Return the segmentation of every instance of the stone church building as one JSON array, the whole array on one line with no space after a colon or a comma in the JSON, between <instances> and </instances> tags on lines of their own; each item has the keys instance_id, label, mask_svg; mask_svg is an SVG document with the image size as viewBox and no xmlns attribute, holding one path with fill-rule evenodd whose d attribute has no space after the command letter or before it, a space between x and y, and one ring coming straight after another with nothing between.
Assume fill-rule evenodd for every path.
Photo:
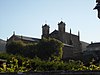
<instances>
[{"instance_id":1,"label":"stone church building","mask_svg":"<svg viewBox=\"0 0 100 75\"><path fill-rule=\"evenodd\" d=\"M30 42L38 42L43 38L50 38L48 37L53 38L54 38L61 41L64 45L63 50L63 59L72 58L76 56L78 54L82 52L83 46L82 48L83 44L82 46L83 43L81 43L80 38L80 34L78 31L78 35L72 34L71 32L71 28L69 33L65 31L66 29L66 25L62 20L59 24L58 22L58 30L54 30L54 31L50 33L50 29L49 25L46 24L42 26L42 34L41 39L30 37L24 36L20 35L22 36L18 35L14 35L16 34L14 32L13 35L7 40L7 44L8 43L14 40L17 41L17 40L21 40L27 43ZM85 45L84 48L86 47Z\"/></svg>"},{"instance_id":2,"label":"stone church building","mask_svg":"<svg viewBox=\"0 0 100 75\"><path fill-rule=\"evenodd\" d=\"M69 33L65 31L66 29L66 25L62 20L59 24L58 22L58 30L54 30L53 32L49 33L49 29L50 29L49 25L45 24L46 25L42 26L42 39L43 37L48 38L49 37L57 39L64 43L63 54L63 59L70 58L72 58L77 54L81 52L82 52L82 47L80 39L80 34L78 31L78 35L73 34L72 35L71 30L70 28L70 33Z\"/></svg>"}]
</instances>

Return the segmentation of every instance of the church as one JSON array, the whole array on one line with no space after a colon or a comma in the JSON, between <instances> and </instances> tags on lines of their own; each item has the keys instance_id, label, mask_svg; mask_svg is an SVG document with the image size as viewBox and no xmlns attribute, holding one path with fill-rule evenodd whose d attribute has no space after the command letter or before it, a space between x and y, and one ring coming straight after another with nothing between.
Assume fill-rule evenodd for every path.
<instances>
[{"instance_id":1,"label":"church","mask_svg":"<svg viewBox=\"0 0 100 75\"><path fill-rule=\"evenodd\" d=\"M66 31L66 24L62 21L58 23L58 30L54 30L54 31L50 33L50 29L49 25L46 24L42 26L42 32L41 39L30 37L24 36L20 35L22 36L18 35L14 35L16 34L14 32L13 34L8 40L7 38L7 43L8 43L14 40L17 41L17 40L21 40L27 43L30 42L38 42L43 38L50 38L48 37L53 38L54 38L60 41L64 44L63 51L63 59L72 58L76 56L77 56L77 54L81 53L83 48L84 47L82 47L84 43L83 44L80 40L80 33L78 30L78 35L72 34L71 30L70 28L70 32L66 32L65 29ZM84 48L86 47L85 45Z\"/></svg>"},{"instance_id":2,"label":"church","mask_svg":"<svg viewBox=\"0 0 100 75\"><path fill-rule=\"evenodd\" d=\"M65 31L66 29L66 25L62 20L59 24L58 22L58 30L54 30L53 32L49 33L49 29L50 29L49 25L45 24L46 25L42 26L42 39L43 37L48 38L49 37L54 38L61 41L61 43L62 41L64 45L63 50L63 59L70 58L72 58L77 54L81 52L82 52L82 47L80 39L80 34L78 31L78 35L73 34L72 35L71 30L70 28L70 33L69 33Z\"/></svg>"}]
</instances>

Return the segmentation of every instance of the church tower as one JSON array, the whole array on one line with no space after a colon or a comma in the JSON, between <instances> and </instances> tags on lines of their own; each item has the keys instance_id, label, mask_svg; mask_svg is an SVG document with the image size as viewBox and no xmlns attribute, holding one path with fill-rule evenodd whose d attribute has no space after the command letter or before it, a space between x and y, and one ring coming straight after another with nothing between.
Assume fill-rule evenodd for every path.
<instances>
[{"instance_id":1,"label":"church tower","mask_svg":"<svg viewBox=\"0 0 100 75\"><path fill-rule=\"evenodd\" d=\"M66 24L65 23L61 21L62 22L58 23L58 31L64 33L65 31L65 26Z\"/></svg>"},{"instance_id":2,"label":"church tower","mask_svg":"<svg viewBox=\"0 0 100 75\"><path fill-rule=\"evenodd\" d=\"M46 25L42 26L42 38L45 37L43 38L48 38L49 36L49 27L50 29L49 25L45 24Z\"/></svg>"},{"instance_id":3,"label":"church tower","mask_svg":"<svg viewBox=\"0 0 100 75\"><path fill-rule=\"evenodd\" d=\"M59 23L58 24L58 30L59 34L58 35L60 41L64 43L65 43L65 28L66 24L62 21Z\"/></svg>"}]
</instances>

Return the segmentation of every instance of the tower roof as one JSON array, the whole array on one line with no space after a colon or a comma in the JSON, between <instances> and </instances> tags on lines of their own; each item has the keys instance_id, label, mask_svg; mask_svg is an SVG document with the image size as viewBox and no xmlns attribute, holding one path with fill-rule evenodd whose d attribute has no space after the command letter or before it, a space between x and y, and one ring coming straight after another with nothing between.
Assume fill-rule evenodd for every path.
<instances>
[{"instance_id":1,"label":"tower roof","mask_svg":"<svg viewBox=\"0 0 100 75\"><path fill-rule=\"evenodd\" d=\"M59 25L63 24L66 25L62 20L60 23L57 24Z\"/></svg>"},{"instance_id":2,"label":"tower roof","mask_svg":"<svg viewBox=\"0 0 100 75\"><path fill-rule=\"evenodd\" d=\"M48 27L50 26L46 24L41 27Z\"/></svg>"}]
</instances>

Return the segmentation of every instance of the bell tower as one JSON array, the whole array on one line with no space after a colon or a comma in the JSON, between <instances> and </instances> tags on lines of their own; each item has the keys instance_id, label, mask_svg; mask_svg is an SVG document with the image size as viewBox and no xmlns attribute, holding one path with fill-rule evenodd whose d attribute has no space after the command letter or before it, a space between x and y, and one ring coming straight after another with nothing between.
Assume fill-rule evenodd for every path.
<instances>
[{"instance_id":1,"label":"bell tower","mask_svg":"<svg viewBox=\"0 0 100 75\"><path fill-rule=\"evenodd\" d=\"M58 22L58 31L63 33L64 31L65 33L65 25L66 25L62 20L59 24Z\"/></svg>"},{"instance_id":2,"label":"bell tower","mask_svg":"<svg viewBox=\"0 0 100 75\"><path fill-rule=\"evenodd\" d=\"M64 44L65 42L65 28L66 24L62 21L59 23L58 24L58 29L59 35L58 33L59 40L63 42Z\"/></svg>"},{"instance_id":3,"label":"bell tower","mask_svg":"<svg viewBox=\"0 0 100 75\"><path fill-rule=\"evenodd\" d=\"M49 27L50 29L49 25L46 24L42 26L42 38L45 37L43 38L48 38L49 36Z\"/></svg>"}]
</instances>

